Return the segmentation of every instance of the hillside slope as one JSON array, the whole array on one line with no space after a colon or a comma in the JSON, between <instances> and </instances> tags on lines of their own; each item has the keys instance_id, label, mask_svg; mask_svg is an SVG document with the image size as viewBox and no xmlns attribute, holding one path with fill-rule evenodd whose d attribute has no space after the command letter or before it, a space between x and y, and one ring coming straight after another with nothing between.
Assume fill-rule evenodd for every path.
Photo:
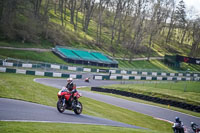
<instances>
[{"instance_id":1,"label":"hillside slope","mask_svg":"<svg viewBox=\"0 0 200 133\"><path fill-rule=\"evenodd\" d=\"M185 35L190 36L180 45L180 38L183 29L174 27L171 39L168 41L166 41L166 37L168 32L168 24L163 24L159 30L160 33L156 35L152 38L151 47L148 46L149 40L149 35L148 30L149 21L147 20L140 22L145 24L143 27L129 27L131 30L129 34L126 25L128 25L126 21L120 22L119 18L115 18L115 12L111 12L106 8L102 14L102 23L99 23L99 7L98 3L93 4L94 8L89 20L88 21L88 26L87 30L84 29L86 18L88 14L80 10L75 10L76 14L71 14L73 13L71 8L66 7L62 10L60 6L60 0L58 1L40 0L40 7L35 7L37 3L32 3L29 0L25 2L20 0L16 3L13 3L13 7L9 7L15 11L15 14L11 13L5 14L2 12L1 20L0 33L0 45L3 46L26 47L33 47L50 48L56 45L62 45L79 48L84 48L96 50L101 51L109 55L120 57L133 58L137 57L158 56L162 56L165 54L176 54L189 55L192 45L192 39L188 31ZM13 2L9 0L4 2L3 11L8 12L8 4ZM34 12L26 10L30 8L30 9L39 8ZM141 36L138 41L134 42L134 40L132 40L138 36ZM131 16L127 16L127 22L134 18ZM141 35L137 32L137 28L141 28ZM121 25L121 33L118 29L117 25ZM101 35L99 44L98 36ZM75 4L78 7L80 3L79 2ZM131 36L131 40L127 40L129 36ZM69 2L63 4L73 4ZM5 17L7 16L12 16L13 18ZM72 15L75 15L73 19L72 21ZM102 27L99 30L99 24ZM114 25L116 19L116 26ZM133 47L132 45L137 45ZM34 1L38 2L39 0ZM132 51L129 49L133 49Z\"/></svg>"},{"instance_id":2,"label":"hillside slope","mask_svg":"<svg viewBox=\"0 0 200 133\"><path fill-rule=\"evenodd\" d=\"M99 20L100 18L99 14L100 8L100 3L84 3L89 5L87 6L93 8L92 13L88 20L87 31L85 27L86 18L89 12L89 8L82 6L80 2L76 3L76 8L74 15L70 6L64 6L72 4L71 2L65 3L61 9L61 0L54 1L44 0L37 0L33 2L29 0L26 1L20 0L15 3L11 0L7 1L3 1L2 10L0 16L0 46L6 46L26 48L51 48L57 45L61 45L78 48L85 48L99 51L111 56L123 58L130 58L145 57L149 56L153 57L162 56L166 54L179 54L188 56L191 52L193 41L190 28L186 33L187 39L184 40L182 44L180 44L180 35L181 37L184 30L174 24L170 38L171 39L166 40L169 29L169 24L165 24L163 20L158 32L152 38L151 46L149 46L149 39L152 37L149 31L153 30L149 27L156 25L150 23L149 19L137 20L141 17L135 18L131 15L127 16L121 15L121 19L116 17L116 12L114 7L116 3L113 6L113 12L110 11L108 7L103 10L101 18L102 20L100 24ZM120 67L133 68L137 68L130 62L120 60ZM198 70L198 66L193 69L193 65L185 65L179 70L187 70L189 66L191 70ZM156 69L160 67L152 67L152 65L144 65L137 67L143 69ZM10 57L18 58L19 56L12 55L1 51L1 55ZM198 52L198 47L197 45L196 56L200 56L200 52ZM20 56L20 58L29 59L24 54L24 57ZM13 12L9 12L9 8L13 10ZM124 13L129 11L123 9ZM143 24L141 27L137 23ZM163 9L166 7L161 7L159 8ZM45 62L49 60L41 60ZM75 17L72 19L72 14ZM138 35L142 38L137 38ZM81 9L78 10L79 5ZM157 3L151 3L156 5Z\"/></svg>"}]
</instances>

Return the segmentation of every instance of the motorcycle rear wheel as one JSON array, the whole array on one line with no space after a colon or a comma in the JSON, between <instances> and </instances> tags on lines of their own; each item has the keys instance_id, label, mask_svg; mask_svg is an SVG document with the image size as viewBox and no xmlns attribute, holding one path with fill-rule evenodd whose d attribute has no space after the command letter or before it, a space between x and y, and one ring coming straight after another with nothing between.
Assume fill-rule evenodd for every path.
<instances>
[{"instance_id":1,"label":"motorcycle rear wheel","mask_svg":"<svg viewBox=\"0 0 200 133\"><path fill-rule=\"evenodd\" d=\"M65 110L65 106L63 106L63 104L61 100L60 99L57 103L57 110L61 113L63 113Z\"/></svg>"}]
</instances>

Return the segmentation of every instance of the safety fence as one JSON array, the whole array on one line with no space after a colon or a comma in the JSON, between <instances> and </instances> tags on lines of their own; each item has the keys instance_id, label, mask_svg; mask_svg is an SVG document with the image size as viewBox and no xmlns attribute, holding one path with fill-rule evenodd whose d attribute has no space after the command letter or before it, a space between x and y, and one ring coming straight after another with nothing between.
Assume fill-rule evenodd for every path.
<instances>
[{"instance_id":1,"label":"safety fence","mask_svg":"<svg viewBox=\"0 0 200 133\"><path fill-rule=\"evenodd\" d=\"M165 81L163 80L170 81L200 81L200 77L188 77L182 76L184 77L174 76L134 76L124 75L120 76L114 75L108 76L110 75L95 75L94 74L93 79L98 80L161 80Z\"/></svg>"},{"instance_id":2,"label":"safety fence","mask_svg":"<svg viewBox=\"0 0 200 133\"><path fill-rule=\"evenodd\" d=\"M29 68L36 68L49 69L64 70L75 71L82 72L86 72L103 73L117 74L128 75L133 75L150 76L176 76L183 77L181 76L188 77L200 77L200 73L194 72L196 73L182 72L175 73L169 72L161 72L153 71L153 69L150 73L150 71L140 70L129 70L111 69L104 69L92 68L88 68L76 66L72 66L56 64L44 63L36 63L24 62L20 60L20 61L15 60L15 61L4 60L0 60L0 66L18 67Z\"/></svg>"},{"instance_id":3,"label":"safety fence","mask_svg":"<svg viewBox=\"0 0 200 133\"><path fill-rule=\"evenodd\" d=\"M67 78L71 77L69 78L81 79L82 77L82 75L70 74L65 73L51 72L35 71L31 70L17 69L12 68L0 67L0 72L11 73L16 73L20 74L33 75L41 76L56 77L60 77Z\"/></svg>"}]
</instances>

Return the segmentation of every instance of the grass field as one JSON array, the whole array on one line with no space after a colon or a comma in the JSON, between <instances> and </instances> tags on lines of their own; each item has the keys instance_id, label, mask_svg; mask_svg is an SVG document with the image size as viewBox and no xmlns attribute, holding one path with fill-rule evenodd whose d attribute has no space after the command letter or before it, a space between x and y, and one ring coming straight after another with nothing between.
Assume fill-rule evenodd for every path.
<instances>
[{"instance_id":1,"label":"grass field","mask_svg":"<svg viewBox=\"0 0 200 133\"><path fill-rule=\"evenodd\" d=\"M200 72L200 65L197 65L185 63L181 63L181 69L187 71L185 70L196 71Z\"/></svg>"},{"instance_id":2,"label":"grass field","mask_svg":"<svg viewBox=\"0 0 200 133\"><path fill-rule=\"evenodd\" d=\"M159 60L154 60L146 61L148 60L134 61L130 61L132 62L122 60L118 60L119 64L119 67L122 68L132 68L139 69L144 70L142 69L147 69L151 71L152 69L152 71L155 70L160 70L173 71L172 69L165 65L164 64L164 63Z\"/></svg>"},{"instance_id":3,"label":"grass field","mask_svg":"<svg viewBox=\"0 0 200 133\"><path fill-rule=\"evenodd\" d=\"M185 63L181 63L181 67L180 68L170 67L166 65L165 65L163 60L154 60L146 61L148 60L134 61L130 61L132 62L121 60L117 60L119 63L119 68L131 68L141 70L145 70L146 68L146 71L167 71L171 72L184 71L190 70L191 71L200 71L200 66L198 65L189 64Z\"/></svg>"},{"instance_id":4,"label":"grass field","mask_svg":"<svg viewBox=\"0 0 200 133\"><path fill-rule=\"evenodd\" d=\"M105 86L105 88L116 89L141 94L167 99L179 101L188 103L196 105L199 105L200 103L200 92L199 85L200 87L200 82L195 82L189 81L183 82L179 81L181 82L175 82L157 83L151 83L137 84L118 85Z\"/></svg>"},{"instance_id":5,"label":"grass field","mask_svg":"<svg viewBox=\"0 0 200 133\"><path fill-rule=\"evenodd\" d=\"M145 132L152 133L160 133L158 132L157 132L149 130L148 131L135 129L119 127L103 126L90 125L72 124L51 123L25 122L4 122L0 121L0 131L3 133L64 133L62 132L75 133L147 133Z\"/></svg>"},{"instance_id":6,"label":"grass field","mask_svg":"<svg viewBox=\"0 0 200 133\"><path fill-rule=\"evenodd\" d=\"M56 63L62 64L66 64L66 62L61 59L57 56L55 55L51 52L39 52L31 51L17 50L1 49L0 50L0 55L4 57L8 57L20 59L27 60L39 61L43 62Z\"/></svg>"},{"instance_id":7,"label":"grass field","mask_svg":"<svg viewBox=\"0 0 200 133\"><path fill-rule=\"evenodd\" d=\"M10 98L24 100L51 106L56 106L57 97L57 93L59 91L55 88L45 86L38 83L33 82L34 76L22 75L18 74L14 74L0 73L0 97ZM122 122L133 125L140 126L153 130L157 132L170 132L171 130L171 124L158 120L157 120L152 117L148 116L135 112L131 111L108 104L97 101L84 97L80 98L80 100L83 104L84 108L83 113L85 114L106 118L113 120Z\"/></svg>"},{"instance_id":8,"label":"grass field","mask_svg":"<svg viewBox=\"0 0 200 133\"><path fill-rule=\"evenodd\" d=\"M42 39L40 43L23 43L15 41L11 41L1 40L0 42L0 46L4 47L8 47L23 48L51 48L55 46L53 44L48 42L49 41L43 40Z\"/></svg>"}]
</instances>

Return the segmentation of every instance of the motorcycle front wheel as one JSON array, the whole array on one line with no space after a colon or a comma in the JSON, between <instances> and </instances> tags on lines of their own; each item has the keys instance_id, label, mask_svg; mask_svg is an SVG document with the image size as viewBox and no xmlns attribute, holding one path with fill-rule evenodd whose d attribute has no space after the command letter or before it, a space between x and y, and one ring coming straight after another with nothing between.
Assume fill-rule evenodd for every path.
<instances>
[{"instance_id":1,"label":"motorcycle front wheel","mask_svg":"<svg viewBox=\"0 0 200 133\"><path fill-rule=\"evenodd\" d=\"M82 111L83 107L81 102L77 101L76 105L74 106L76 106L74 110L74 113L78 115L82 113Z\"/></svg>"},{"instance_id":2,"label":"motorcycle front wheel","mask_svg":"<svg viewBox=\"0 0 200 133\"><path fill-rule=\"evenodd\" d=\"M57 110L61 113L63 113L65 110L65 106L63 106L63 104L62 100L59 100L57 103Z\"/></svg>"}]
</instances>

